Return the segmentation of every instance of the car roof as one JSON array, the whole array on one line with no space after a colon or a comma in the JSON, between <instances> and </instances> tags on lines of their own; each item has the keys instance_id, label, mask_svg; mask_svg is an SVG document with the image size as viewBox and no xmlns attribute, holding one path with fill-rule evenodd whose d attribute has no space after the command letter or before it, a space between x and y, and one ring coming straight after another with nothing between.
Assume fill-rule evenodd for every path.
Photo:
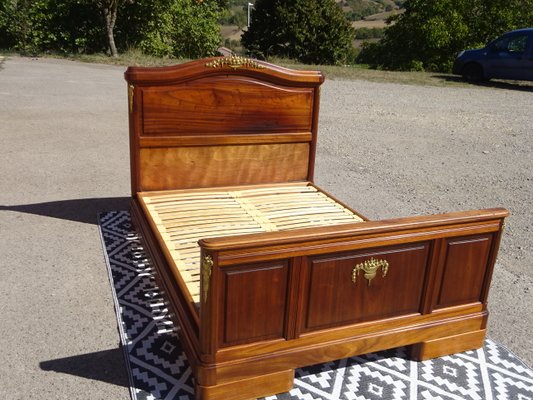
<instances>
[{"instance_id":1,"label":"car roof","mask_svg":"<svg viewBox=\"0 0 533 400\"><path fill-rule=\"evenodd\" d=\"M524 28L511 31L505 33L504 35L515 33L520 33L518 32L527 33L533 33L533 27L529 28Z\"/></svg>"}]
</instances>

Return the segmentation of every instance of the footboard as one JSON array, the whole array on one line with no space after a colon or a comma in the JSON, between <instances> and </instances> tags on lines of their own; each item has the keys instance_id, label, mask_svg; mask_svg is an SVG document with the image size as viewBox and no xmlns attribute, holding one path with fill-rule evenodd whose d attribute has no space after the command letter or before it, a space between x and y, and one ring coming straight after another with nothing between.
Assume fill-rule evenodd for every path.
<instances>
[{"instance_id":1,"label":"footboard","mask_svg":"<svg viewBox=\"0 0 533 400\"><path fill-rule=\"evenodd\" d=\"M200 396L215 398L223 386L226 400L232 384L237 392L249 387L248 397L290 389L293 368L399 346L411 345L412 357L419 359L435 357L482 346L487 318L486 302L504 219L509 213L502 208L318 228L201 240L200 361L197 374Z\"/></svg>"}]
</instances>

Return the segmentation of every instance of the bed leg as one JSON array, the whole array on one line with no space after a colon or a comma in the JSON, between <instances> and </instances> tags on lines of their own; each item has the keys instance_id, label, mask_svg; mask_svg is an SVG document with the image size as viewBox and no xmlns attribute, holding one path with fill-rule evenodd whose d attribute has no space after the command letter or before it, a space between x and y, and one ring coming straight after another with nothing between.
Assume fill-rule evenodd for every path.
<instances>
[{"instance_id":1,"label":"bed leg","mask_svg":"<svg viewBox=\"0 0 533 400\"><path fill-rule=\"evenodd\" d=\"M423 342L412 345L409 350L409 355L412 360L419 361L423 361L456 353L477 349L483 347L485 337L486 329L474 331L465 333Z\"/></svg>"},{"instance_id":2,"label":"bed leg","mask_svg":"<svg viewBox=\"0 0 533 400\"><path fill-rule=\"evenodd\" d=\"M286 392L292 389L294 380L294 369L250 378L241 380L228 382L213 386L204 386L196 385L195 400L248 400L280 393Z\"/></svg>"}]
</instances>

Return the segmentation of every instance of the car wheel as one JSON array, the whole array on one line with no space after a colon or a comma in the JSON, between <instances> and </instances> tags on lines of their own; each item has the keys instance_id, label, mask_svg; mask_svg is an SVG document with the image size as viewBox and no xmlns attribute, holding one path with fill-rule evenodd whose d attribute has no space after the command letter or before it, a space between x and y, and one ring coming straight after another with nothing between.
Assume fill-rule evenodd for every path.
<instances>
[{"instance_id":1,"label":"car wheel","mask_svg":"<svg viewBox=\"0 0 533 400\"><path fill-rule=\"evenodd\" d=\"M480 64L470 63L472 64L467 64L463 69L462 75L465 80L469 82L480 82L486 80L484 76L483 69Z\"/></svg>"}]
</instances>

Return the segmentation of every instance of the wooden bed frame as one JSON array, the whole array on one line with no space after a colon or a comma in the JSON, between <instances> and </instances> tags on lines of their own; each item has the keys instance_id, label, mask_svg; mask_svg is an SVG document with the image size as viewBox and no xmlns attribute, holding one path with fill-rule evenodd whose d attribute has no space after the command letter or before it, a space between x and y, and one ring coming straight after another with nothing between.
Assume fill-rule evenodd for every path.
<instances>
[{"instance_id":1,"label":"wooden bed frame","mask_svg":"<svg viewBox=\"0 0 533 400\"><path fill-rule=\"evenodd\" d=\"M159 68L129 67L124 76L128 83L132 197L131 208L133 220L158 272L158 279L167 297L195 378L196 399L244 400L291 390L295 368L399 346L409 346L412 359L421 360L482 347L487 321L487 296L507 210L501 208L376 221L370 221L313 184L320 87L325 77L319 72L291 70L239 57L203 59L176 66ZM310 197L301 198L292 192L310 191L327 203L321 205ZM328 212L348 218L337 222Z\"/></svg>"}]
</instances>

